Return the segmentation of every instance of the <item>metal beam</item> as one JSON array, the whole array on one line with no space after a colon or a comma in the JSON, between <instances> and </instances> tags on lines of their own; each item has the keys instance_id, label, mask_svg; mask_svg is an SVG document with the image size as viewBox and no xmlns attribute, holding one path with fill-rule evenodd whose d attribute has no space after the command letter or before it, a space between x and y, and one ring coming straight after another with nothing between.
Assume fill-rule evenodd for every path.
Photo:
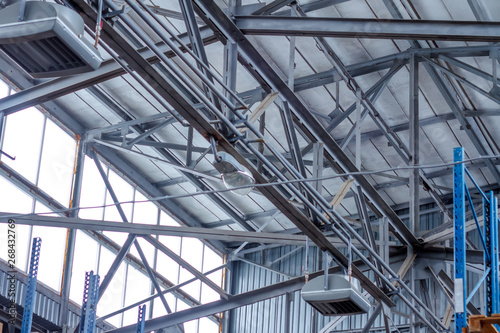
<instances>
[{"instance_id":1,"label":"metal beam","mask_svg":"<svg viewBox=\"0 0 500 333\"><path fill-rule=\"evenodd\" d=\"M236 18L235 23L242 32L247 35L299 36L320 37L337 37L360 38L393 39L418 40L441 40L499 42L500 38L498 31L500 27L500 22L454 21L421 20L364 19L312 17L279 17L257 16L240 16Z\"/></svg>"},{"instance_id":2,"label":"metal beam","mask_svg":"<svg viewBox=\"0 0 500 333\"><path fill-rule=\"evenodd\" d=\"M305 282L305 276L294 278L258 289L244 293L232 296L229 300L222 300L198 306L198 307L181 311L168 315L152 319L146 321L145 327L145 331L150 331L172 326L177 324L219 313L279 296L283 295L290 292L294 292L302 288ZM108 333L135 333L135 325L130 325L117 329L108 331ZM310 279L322 275L325 271L321 271L310 274ZM339 271L339 268L330 269L331 273Z\"/></svg>"},{"instance_id":3,"label":"metal beam","mask_svg":"<svg viewBox=\"0 0 500 333\"><path fill-rule=\"evenodd\" d=\"M5 212L0 214L0 223L7 223L9 218L14 218L18 224L33 225L73 229L103 231L120 232L128 233L142 236L149 235L161 235L181 237L189 237L201 239L216 240L223 240L229 242L249 242L303 246L306 242L306 236L302 235L271 233L254 232L231 230L214 229L190 227L176 227L160 225L154 225L138 223L127 223L97 220L82 219L78 218L52 217L40 215L22 215ZM332 237L327 237L328 241L338 246L344 245L338 238ZM353 244L359 244L354 241Z\"/></svg>"},{"instance_id":4,"label":"metal beam","mask_svg":"<svg viewBox=\"0 0 500 333\"><path fill-rule=\"evenodd\" d=\"M297 122L303 122L312 131L307 134L313 142L318 141L319 137L324 142L327 159L331 160L334 165L337 163L341 165L345 171L352 172L357 171L356 167L349 158L326 131L323 126L316 118L312 117L308 109L293 92L274 69L253 46L231 20L210 0L199 0L197 3L201 11L205 12L218 21L218 27L223 30L227 36L239 40L239 48L246 58L252 61L254 68L258 70L260 75L268 80L269 84L275 87L280 92L282 97L287 100L297 117ZM418 240L407 228L386 202L382 198L365 177L360 175L354 177L361 186L365 193L378 209L390 218L392 228L397 230L396 235L404 242L418 245Z\"/></svg>"},{"instance_id":5,"label":"metal beam","mask_svg":"<svg viewBox=\"0 0 500 333\"><path fill-rule=\"evenodd\" d=\"M89 72L78 75L58 78L37 85L18 93L0 99L0 107L7 115L32 106L45 103L54 99L84 88L90 87L127 73L121 66L121 65L113 60L108 60L102 64L96 71ZM143 48L137 51L149 62L154 63L158 62L158 58L147 48ZM202 30L204 43L209 44L217 40L209 28ZM169 47L162 43L157 45L167 57L174 57L174 54ZM180 35L183 41L188 42L186 35ZM0 65L6 61L0 58ZM76 133L82 134L82 131ZM66 122L71 123L68 119Z\"/></svg>"},{"instance_id":6,"label":"metal beam","mask_svg":"<svg viewBox=\"0 0 500 333\"><path fill-rule=\"evenodd\" d=\"M143 59L131 45L118 34L114 30L108 23L103 22L102 39L146 80L153 86L155 90L197 130L206 137L211 136L215 137L223 148L253 173L258 183L267 183L266 179L255 171L253 166L241 156L237 150L226 140L192 104L162 75L148 62ZM327 240L320 230L316 229L309 219L286 200L278 190L272 187L260 187L261 192L272 202L279 207L286 216L301 226L304 232L310 236L321 247L335 255L340 262L347 265L347 258L334 246ZM360 271L353 266L353 273L361 282L364 288L370 291L373 296L390 304L394 303ZM95 26L96 13L87 3L81 0L76 0L72 3L82 10L84 20L88 26ZM219 117L224 116L202 97L199 93L197 97L201 98L211 110ZM116 9L116 6L108 1L109 7ZM154 45L148 40L148 46L155 49ZM216 5L212 4L212 8L220 10ZM161 56L158 51L154 51L156 55ZM133 27L132 21L128 23Z\"/></svg>"},{"instance_id":7,"label":"metal beam","mask_svg":"<svg viewBox=\"0 0 500 333\"><path fill-rule=\"evenodd\" d=\"M134 167L117 155L115 151L109 148L101 146L95 146L94 149L108 161L112 162L113 166L134 183L141 187L146 193L153 197L161 197L165 194L153 185L143 176L138 173ZM173 200L166 198L165 199L157 200L157 202L167 209L172 216L183 224L195 227L200 227L202 223L189 214ZM219 241L216 240L209 242L221 252L225 252L225 246Z\"/></svg>"}]
</instances>

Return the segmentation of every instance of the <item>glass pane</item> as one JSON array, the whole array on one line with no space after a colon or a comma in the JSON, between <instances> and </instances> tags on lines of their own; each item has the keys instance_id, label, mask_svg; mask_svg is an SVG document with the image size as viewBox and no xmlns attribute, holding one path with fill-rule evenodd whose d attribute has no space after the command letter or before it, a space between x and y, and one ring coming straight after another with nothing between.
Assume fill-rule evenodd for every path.
<instances>
[{"instance_id":1,"label":"glass pane","mask_svg":"<svg viewBox=\"0 0 500 333\"><path fill-rule=\"evenodd\" d=\"M32 212L33 200L6 179L0 176L0 211L4 212L19 213L23 214ZM15 245L16 259L15 263L19 270L26 271L28 252L28 248L31 237L31 227L29 226L17 224L14 230L16 239ZM0 222L0 258L7 260L8 249L7 245L8 233L8 225Z\"/></svg>"},{"instance_id":2,"label":"glass pane","mask_svg":"<svg viewBox=\"0 0 500 333\"><path fill-rule=\"evenodd\" d=\"M63 264L65 251L67 233L67 229L61 228L34 226L33 229L33 237L40 237L42 241L40 253L40 258L38 272L38 280L59 292L61 284Z\"/></svg>"},{"instance_id":3,"label":"glass pane","mask_svg":"<svg viewBox=\"0 0 500 333\"><path fill-rule=\"evenodd\" d=\"M0 82L0 98L6 97L9 93L9 88L7 84L1 81Z\"/></svg>"},{"instance_id":4,"label":"glass pane","mask_svg":"<svg viewBox=\"0 0 500 333\"><path fill-rule=\"evenodd\" d=\"M75 159L76 141L54 123L48 119L44 137L38 186L64 206L68 206L69 202L71 188L73 177L74 163Z\"/></svg>"},{"instance_id":5,"label":"glass pane","mask_svg":"<svg viewBox=\"0 0 500 333\"><path fill-rule=\"evenodd\" d=\"M135 195L135 199L133 219L133 223L139 223L157 225L158 210L157 206L153 203L147 200L145 196L143 196L140 192L136 191Z\"/></svg>"},{"instance_id":6,"label":"glass pane","mask_svg":"<svg viewBox=\"0 0 500 333\"><path fill-rule=\"evenodd\" d=\"M103 208L99 206L104 205L105 185L93 160L88 157L85 157L80 203L80 207L97 207L99 208L85 209L81 209L79 212L79 217L83 218L101 220L103 217Z\"/></svg>"},{"instance_id":7,"label":"glass pane","mask_svg":"<svg viewBox=\"0 0 500 333\"><path fill-rule=\"evenodd\" d=\"M172 251L178 255L180 255L180 249L181 245L182 237L172 236L159 236L159 241L164 245L167 247Z\"/></svg>"},{"instance_id":8,"label":"glass pane","mask_svg":"<svg viewBox=\"0 0 500 333\"><path fill-rule=\"evenodd\" d=\"M174 284L178 284L179 265L169 257L160 251L158 251L157 264L157 271L167 279Z\"/></svg>"},{"instance_id":9,"label":"glass pane","mask_svg":"<svg viewBox=\"0 0 500 333\"><path fill-rule=\"evenodd\" d=\"M205 333L218 333L219 331L219 325L211 320L207 318L200 318L199 320L200 332Z\"/></svg>"},{"instance_id":10,"label":"glass pane","mask_svg":"<svg viewBox=\"0 0 500 333\"><path fill-rule=\"evenodd\" d=\"M180 224L178 223L171 217L166 213L163 211L161 211L160 218L160 224L162 225L175 226L179 226Z\"/></svg>"},{"instance_id":11,"label":"glass pane","mask_svg":"<svg viewBox=\"0 0 500 333\"><path fill-rule=\"evenodd\" d=\"M159 297L158 297L154 299L153 316L155 318L161 316L167 315L167 311L163 303ZM176 301L176 297L169 293L169 294L164 295L170 308L173 313L175 311ZM149 306L149 302L148 305L146 306Z\"/></svg>"},{"instance_id":12,"label":"glass pane","mask_svg":"<svg viewBox=\"0 0 500 333\"><path fill-rule=\"evenodd\" d=\"M72 274L70 292L70 298L79 304L82 302L85 278L85 272L93 270L96 272L97 266L97 261L98 247L97 242L83 232L78 229L76 236L73 267Z\"/></svg>"},{"instance_id":13,"label":"glass pane","mask_svg":"<svg viewBox=\"0 0 500 333\"><path fill-rule=\"evenodd\" d=\"M203 272L206 272L218 267L222 265L223 264L223 260L221 256L207 246L205 244L203 263Z\"/></svg>"},{"instance_id":14,"label":"glass pane","mask_svg":"<svg viewBox=\"0 0 500 333\"><path fill-rule=\"evenodd\" d=\"M150 295L150 278L138 270L134 268L129 265L128 270L127 281L126 298L125 305L129 305L135 302L142 300Z\"/></svg>"},{"instance_id":15,"label":"glass pane","mask_svg":"<svg viewBox=\"0 0 500 333\"><path fill-rule=\"evenodd\" d=\"M206 303L214 302L215 301L220 300L220 295L215 291L206 285L207 284L202 283L201 296L201 303L205 304Z\"/></svg>"},{"instance_id":16,"label":"glass pane","mask_svg":"<svg viewBox=\"0 0 500 333\"><path fill-rule=\"evenodd\" d=\"M99 303L97 310L97 315L102 316L120 309L123 307L123 298L126 263L122 262L112 279ZM102 282L116 256L110 251L103 247L101 247L101 252L99 266L99 273ZM106 320L116 326L120 326L122 314L110 318Z\"/></svg>"},{"instance_id":17,"label":"glass pane","mask_svg":"<svg viewBox=\"0 0 500 333\"><path fill-rule=\"evenodd\" d=\"M12 114L6 117L6 121L3 144L2 150L17 159L12 160L1 154L1 161L5 163L33 183L36 183L36 179L40 153L41 142L44 123L45 118L36 108L31 108Z\"/></svg>"},{"instance_id":18,"label":"glass pane","mask_svg":"<svg viewBox=\"0 0 500 333\"><path fill-rule=\"evenodd\" d=\"M201 299L200 298L200 281L198 280L197 280L182 287L180 288L187 293L192 297L197 300Z\"/></svg>"},{"instance_id":19,"label":"glass pane","mask_svg":"<svg viewBox=\"0 0 500 333\"><path fill-rule=\"evenodd\" d=\"M191 320L193 321L185 322L184 325L184 332L187 333L197 333L198 331L198 320Z\"/></svg>"},{"instance_id":20,"label":"glass pane","mask_svg":"<svg viewBox=\"0 0 500 333\"><path fill-rule=\"evenodd\" d=\"M203 243L199 240L194 238L188 238L184 237L182 243L182 253L181 257L188 262L195 268L200 271L202 267Z\"/></svg>"}]
</instances>

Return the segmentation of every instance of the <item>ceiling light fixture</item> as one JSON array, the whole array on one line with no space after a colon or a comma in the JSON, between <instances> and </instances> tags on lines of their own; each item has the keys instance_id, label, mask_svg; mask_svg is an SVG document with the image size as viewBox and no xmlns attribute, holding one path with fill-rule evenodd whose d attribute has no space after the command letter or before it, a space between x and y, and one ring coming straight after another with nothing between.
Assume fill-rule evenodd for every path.
<instances>
[{"instance_id":1,"label":"ceiling light fixture","mask_svg":"<svg viewBox=\"0 0 500 333\"><path fill-rule=\"evenodd\" d=\"M244 196L251 192L253 188L252 185L256 182L249 170L238 162L233 156L225 152L217 152L215 144L215 140L211 137L210 140L214 156L213 166L219 171L224 184L226 188L231 190L233 193Z\"/></svg>"}]
</instances>

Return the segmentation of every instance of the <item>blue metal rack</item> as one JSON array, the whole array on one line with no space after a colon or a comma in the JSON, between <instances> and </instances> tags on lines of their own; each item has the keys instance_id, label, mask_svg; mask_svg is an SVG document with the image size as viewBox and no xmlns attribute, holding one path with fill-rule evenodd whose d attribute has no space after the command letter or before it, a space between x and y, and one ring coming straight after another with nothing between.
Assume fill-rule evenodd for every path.
<instances>
[{"instance_id":1,"label":"blue metal rack","mask_svg":"<svg viewBox=\"0 0 500 333\"><path fill-rule=\"evenodd\" d=\"M82 305L82 311L80 321L79 329L79 333L93 333L95 329L96 308L97 306L99 290L99 283L100 277L92 271L86 273L85 280L84 293Z\"/></svg>"},{"instance_id":2,"label":"blue metal rack","mask_svg":"<svg viewBox=\"0 0 500 333\"><path fill-rule=\"evenodd\" d=\"M492 191L488 195L482 191L463 163L464 149L460 147L454 149L454 171L454 243L455 249L454 253L455 267L455 333L467 332L467 317L466 306L484 282L485 289L485 316L500 313L499 258L498 248L499 244L498 239L499 235L498 202ZM472 291L467 295L466 248L465 214L467 201L474 218L484 250L484 274ZM483 197L484 235L481 230L475 209L465 181L465 175L467 175Z\"/></svg>"},{"instance_id":3,"label":"blue metal rack","mask_svg":"<svg viewBox=\"0 0 500 333\"><path fill-rule=\"evenodd\" d=\"M462 332L463 328L467 328L466 297L466 281L466 246L465 215L465 167L463 163L454 165L454 243L455 249L454 253L455 271L455 332ZM464 153L463 148L454 148L454 162L462 162Z\"/></svg>"},{"instance_id":4,"label":"blue metal rack","mask_svg":"<svg viewBox=\"0 0 500 333\"><path fill-rule=\"evenodd\" d=\"M139 307L138 314L138 321L136 327L136 333L144 333L145 325L145 315L146 305L143 305Z\"/></svg>"},{"instance_id":5,"label":"blue metal rack","mask_svg":"<svg viewBox=\"0 0 500 333\"><path fill-rule=\"evenodd\" d=\"M41 245L41 238L33 238L30 262L30 266L29 271L27 287L25 297L21 330L21 333L30 333L31 331L33 312L33 304L36 292L37 278Z\"/></svg>"}]
</instances>

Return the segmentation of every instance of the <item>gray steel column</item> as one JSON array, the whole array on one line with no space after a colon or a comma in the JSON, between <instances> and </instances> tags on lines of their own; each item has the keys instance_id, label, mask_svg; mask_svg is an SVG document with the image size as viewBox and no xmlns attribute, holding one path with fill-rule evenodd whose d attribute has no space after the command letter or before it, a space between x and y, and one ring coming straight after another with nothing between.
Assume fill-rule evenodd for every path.
<instances>
[{"instance_id":1,"label":"gray steel column","mask_svg":"<svg viewBox=\"0 0 500 333\"><path fill-rule=\"evenodd\" d=\"M63 272L61 294L62 303L60 308L59 317L59 323L62 328L64 333L67 332L68 316L68 310L70 290L71 281L73 266L74 253L76 233L76 229L68 229L67 234L65 260L63 268ZM78 217L79 210L74 208L78 208L80 204L80 199L82 183L85 154L85 142L80 137L77 142L77 156L74 174L73 185L69 207L71 210L68 215L73 218Z\"/></svg>"},{"instance_id":2,"label":"gray steel column","mask_svg":"<svg viewBox=\"0 0 500 333\"><path fill-rule=\"evenodd\" d=\"M409 134L410 166L417 166L419 163L419 108L418 97L419 93L418 76L418 63L415 58L415 55L411 55L409 67L410 67L409 116L410 129ZM411 169L409 178L410 196L410 203L409 207L410 211L410 229L414 234L420 228L419 224L420 218L419 183L420 178L418 169ZM409 271L410 287L415 293L415 275L416 273L413 264ZM415 333L416 325L416 317L414 313L411 313L410 318L410 333ZM413 250L410 246L408 249L408 256L413 255ZM413 305L415 306L414 300L412 300Z\"/></svg>"},{"instance_id":3,"label":"gray steel column","mask_svg":"<svg viewBox=\"0 0 500 333\"><path fill-rule=\"evenodd\" d=\"M419 92L418 73L419 67L414 55L410 60L410 85L409 108L409 124L410 122L409 135L410 166L419 166L419 160ZM418 168L410 171L409 181L410 189L410 230L414 233L420 229L419 222L420 211L419 192L419 183L420 177Z\"/></svg>"}]
</instances>

